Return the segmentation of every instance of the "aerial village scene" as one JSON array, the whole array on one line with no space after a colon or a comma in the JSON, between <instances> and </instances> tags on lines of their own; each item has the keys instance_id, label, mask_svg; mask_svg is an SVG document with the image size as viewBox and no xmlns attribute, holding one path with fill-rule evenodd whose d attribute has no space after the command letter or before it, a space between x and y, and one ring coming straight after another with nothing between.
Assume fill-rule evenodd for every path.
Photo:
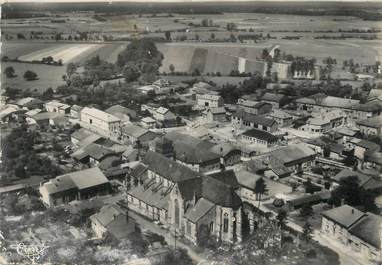
<instances>
[{"instance_id":1,"label":"aerial village scene","mask_svg":"<svg viewBox=\"0 0 382 265\"><path fill-rule=\"evenodd\" d=\"M137 265L307 265L382 265L382 4L377 1L366 2L273 1L225 2L95 2L55 3L39 2L19 3L8 1L1 8L0 173L0 264Z\"/></svg>"}]
</instances>

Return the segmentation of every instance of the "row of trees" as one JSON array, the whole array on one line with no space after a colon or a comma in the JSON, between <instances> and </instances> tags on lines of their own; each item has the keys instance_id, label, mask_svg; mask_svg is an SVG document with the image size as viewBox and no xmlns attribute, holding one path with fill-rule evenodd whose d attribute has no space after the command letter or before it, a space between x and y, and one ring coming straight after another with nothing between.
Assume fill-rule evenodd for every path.
<instances>
[{"instance_id":1,"label":"row of trees","mask_svg":"<svg viewBox=\"0 0 382 265\"><path fill-rule=\"evenodd\" d=\"M24 73L23 77L25 80L30 81L37 80L38 78L38 76L35 72L28 70ZM16 73L13 67L11 66L7 66L4 70L4 75L8 78L12 78L17 77Z\"/></svg>"}]
</instances>

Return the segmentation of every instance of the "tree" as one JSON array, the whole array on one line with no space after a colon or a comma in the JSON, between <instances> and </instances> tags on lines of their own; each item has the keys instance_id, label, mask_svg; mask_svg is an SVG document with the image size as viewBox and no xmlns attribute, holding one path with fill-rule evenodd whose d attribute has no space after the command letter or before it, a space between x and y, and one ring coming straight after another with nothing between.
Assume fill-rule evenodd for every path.
<instances>
[{"instance_id":1,"label":"tree","mask_svg":"<svg viewBox=\"0 0 382 265\"><path fill-rule=\"evenodd\" d=\"M162 65L163 55L157 48L154 42L150 39L142 38L144 39L135 39L129 43L125 50L120 53L117 60L117 65L122 68L128 64L134 64L139 69L141 73L157 73L160 66Z\"/></svg>"},{"instance_id":2,"label":"tree","mask_svg":"<svg viewBox=\"0 0 382 265\"><path fill-rule=\"evenodd\" d=\"M165 33L165 37L167 41L170 41L171 39L171 32L170 31L166 31Z\"/></svg>"},{"instance_id":3,"label":"tree","mask_svg":"<svg viewBox=\"0 0 382 265\"><path fill-rule=\"evenodd\" d=\"M166 255L164 259L164 263L162 264L171 265L191 265L194 263L188 254L186 249L180 248L178 248L174 251L169 251Z\"/></svg>"},{"instance_id":4,"label":"tree","mask_svg":"<svg viewBox=\"0 0 382 265\"><path fill-rule=\"evenodd\" d=\"M15 71L13 67L11 66L9 66L4 69L4 74L5 74L7 78L11 78L15 77Z\"/></svg>"},{"instance_id":5,"label":"tree","mask_svg":"<svg viewBox=\"0 0 382 265\"><path fill-rule=\"evenodd\" d=\"M266 184L263 178L259 178L255 183L255 185L254 190L256 195L256 199L259 201L258 208L260 208L260 205L261 197L267 190Z\"/></svg>"},{"instance_id":6,"label":"tree","mask_svg":"<svg viewBox=\"0 0 382 265\"><path fill-rule=\"evenodd\" d=\"M15 170L15 176L19 178L26 178L27 176L26 172L25 167L24 165L20 165L16 167Z\"/></svg>"},{"instance_id":7,"label":"tree","mask_svg":"<svg viewBox=\"0 0 382 265\"><path fill-rule=\"evenodd\" d=\"M68 63L67 66L66 71L67 75L69 78L77 71L77 67L76 64L72 63Z\"/></svg>"},{"instance_id":8,"label":"tree","mask_svg":"<svg viewBox=\"0 0 382 265\"><path fill-rule=\"evenodd\" d=\"M313 209L311 205L309 204L304 204L300 210L300 216L304 217L308 217L312 215L313 213Z\"/></svg>"},{"instance_id":9,"label":"tree","mask_svg":"<svg viewBox=\"0 0 382 265\"><path fill-rule=\"evenodd\" d=\"M174 73L175 69L175 66L172 64L170 64L169 69L171 72L172 73Z\"/></svg>"},{"instance_id":10,"label":"tree","mask_svg":"<svg viewBox=\"0 0 382 265\"><path fill-rule=\"evenodd\" d=\"M24 73L24 77L23 75L24 79L26 79L28 81L32 81L37 79L37 74L35 72L28 70Z\"/></svg>"},{"instance_id":11,"label":"tree","mask_svg":"<svg viewBox=\"0 0 382 265\"><path fill-rule=\"evenodd\" d=\"M133 64L128 64L123 68L123 72L122 73L127 83L128 82L132 82L137 81L141 74L137 66Z\"/></svg>"},{"instance_id":12,"label":"tree","mask_svg":"<svg viewBox=\"0 0 382 265\"><path fill-rule=\"evenodd\" d=\"M41 97L44 100L51 100L53 98L54 92L52 88L48 88L48 89L44 91Z\"/></svg>"},{"instance_id":13,"label":"tree","mask_svg":"<svg viewBox=\"0 0 382 265\"><path fill-rule=\"evenodd\" d=\"M326 156L326 158L330 156L331 150L330 145L325 145L323 149L323 154L325 158Z\"/></svg>"},{"instance_id":14,"label":"tree","mask_svg":"<svg viewBox=\"0 0 382 265\"><path fill-rule=\"evenodd\" d=\"M280 209L276 217L277 221L278 221L278 225L283 228L285 224L285 222L287 218L287 212L285 210L281 209L281 211Z\"/></svg>"},{"instance_id":15,"label":"tree","mask_svg":"<svg viewBox=\"0 0 382 265\"><path fill-rule=\"evenodd\" d=\"M305 242L309 242L311 238L311 233L312 235L313 230L309 222L306 222L303 227L303 232L301 236L302 238Z\"/></svg>"},{"instance_id":16,"label":"tree","mask_svg":"<svg viewBox=\"0 0 382 265\"><path fill-rule=\"evenodd\" d=\"M305 192L308 193L313 194L315 192L320 190L320 188L312 183L310 179L308 179L305 183L304 181Z\"/></svg>"}]
</instances>

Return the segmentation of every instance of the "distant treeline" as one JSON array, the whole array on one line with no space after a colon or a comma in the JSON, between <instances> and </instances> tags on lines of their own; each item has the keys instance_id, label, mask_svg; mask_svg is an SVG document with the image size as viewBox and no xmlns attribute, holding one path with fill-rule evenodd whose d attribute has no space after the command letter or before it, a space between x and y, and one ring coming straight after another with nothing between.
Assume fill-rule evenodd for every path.
<instances>
[{"instance_id":1,"label":"distant treeline","mask_svg":"<svg viewBox=\"0 0 382 265\"><path fill-rule=\"evenodd\" d=\"M2 12L3 18L20 18L38 16L44 16L44 12L93 12L99 14L144 14L166 13L191 14L218 14L230 12L241 13L246 13L250 12L255 13L282 14L317 16L327 15L336 16L353 16L361 18L365 20L382 20L382 13L378 13L382 8L381 3L375 2L362 3L362 2L312 2L236 2L174 3L152 3L114 2L110 5L108 2L98 3L89 3L84 2L80 3L45 3L42 5L35 3L7 3L2 5Z\"/></svg>"}]
</instances>

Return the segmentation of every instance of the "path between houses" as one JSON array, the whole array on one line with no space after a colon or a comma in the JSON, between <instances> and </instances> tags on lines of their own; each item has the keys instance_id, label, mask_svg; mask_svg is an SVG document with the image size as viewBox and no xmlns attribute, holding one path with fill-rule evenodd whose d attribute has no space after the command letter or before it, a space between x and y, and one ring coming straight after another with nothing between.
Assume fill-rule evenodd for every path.
<instances>
[{"instance_id":1,"label":"path between houses","mask_svg":"<svg viewBox=\"0 0 382 265\"><path fill-rule=\"evenodd\" d=\"M174 246L175 240L174 236L168 231L163 229L162 229L155 224L150 221L143 218L143 217L132 211L129 211L128 213L130 217L131 217L143 228L160 235L164 237L169 246ZM193 260L199 264L199 263L206 262L206 258L201 255L202 254L197 253L189 246L177 240L176 245L187 250L189 255L192 259Z\"/></svg>"}]
</instances>

